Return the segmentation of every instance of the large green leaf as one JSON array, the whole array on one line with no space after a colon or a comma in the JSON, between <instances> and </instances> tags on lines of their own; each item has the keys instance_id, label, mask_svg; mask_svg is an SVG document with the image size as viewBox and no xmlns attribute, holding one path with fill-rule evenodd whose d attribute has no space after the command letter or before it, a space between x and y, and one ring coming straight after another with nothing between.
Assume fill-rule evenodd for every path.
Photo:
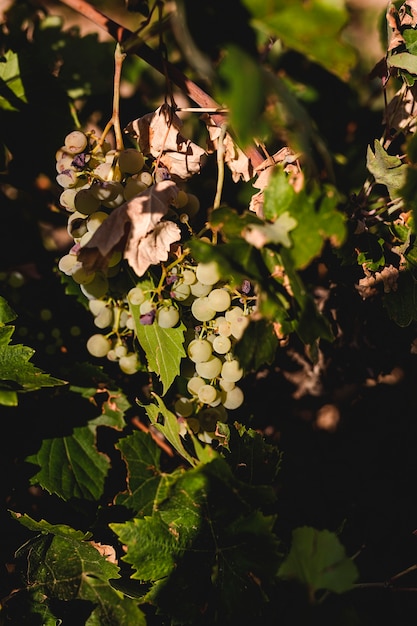
<instances>
[{"instance_id":1,"label":"large green leaf","mask_svg":"<svg viewBox=\"0 0 417 626\"><path fill-rule=\"evenodd\" d=\"M31 484L39 484L50 493L54 493L66 501L72 498L78 498L95 501L99 499L103 493L105 480L110 467L110 462L107 456L97 450L96 441L96 426L90 425L76 428L71 435L64 437L44 440L38 452L26 458L27 462L37 465L41 468L31 479Z\"/></svg>"},{"instance_id":2,"label":"large green leaf","mask_svg":"<svg viewBox=\"0 0 417 626\"><path fill-rule=\"evenodd\" d=\"M388 154L381 144L379 140L374 140L374 152L368 145L367 156L367 168L374 177L376 182L386 186L391 198L401 197L402 188L405 184L408 171L408 165L402 162L398 156Z\"/></svg>"},{"instance_id":3,"label":"large green leaf","mask_svg":"<svg viewBox=\"0 0 417 626\"><path fill-rule=\"evenodd\" d=\"M19 517L15 515L18 520L33 531L39 531L37 535L18 550L16 557L25 559L25 575L28 588L41 592L47 605L53 600L61 600L67 602L79 601L91 603L92 611L86 622L86 626L145 626L146 622L143 614L134 601L125 597L113 588L109 581L119 578L119 567L106 556L106 547L89 542L89 536L64 525L53 526L44 521L38 522L26 516Z\"/></svg>"},{"instance_id":4,"label":"large green leaf","mask_svg":"<svg viewBox=\"0 0 417 626\"><path fill-rule=\"evenodd\" d=\"M116 503L124 506L135 511L138 517L151 514L153 507L157 491L161 481L160 458L161 450L154 441L149 433L135 432L131 435L120 440L116 446L121 452L122 456L127 468L127 493L122 493L117 496Z\"/></svg>"},{"instance_id":5,"label":"large green leaf","mask_svg":"<svg viewBox=\"0 0 417 626\"><path fill-rule=\"evenodd\" d=\"M341 32L348 22L349 16L344 0L311 0L307 3L302 0L274 0L267 2L259 2L259 0L242 0L253 16L253 25L263 33L268 33L281 39L285 46L304 54L308 58L320 64L330 72L335 74L344 80L348 80L352 68L356 65L357 57L354 48L342 40Z\"/></svg>"},{"instance_id":6,"label":"large green leaf","mask_svg":"<svg viewBox=\"0 0 417 626\"><path fill-rule=\"evenodd\" d=\"M345 550L336 534L326 530L318 530L308 526L294 529L292 536L292 545L289 553L279 569L279 576L285 579L295 579L308 587L311 599L317 590L327 590L337 593L342 593L351 589L358 575L356 566L352 560L346 556Z\"/></svg>"}]
</instances>

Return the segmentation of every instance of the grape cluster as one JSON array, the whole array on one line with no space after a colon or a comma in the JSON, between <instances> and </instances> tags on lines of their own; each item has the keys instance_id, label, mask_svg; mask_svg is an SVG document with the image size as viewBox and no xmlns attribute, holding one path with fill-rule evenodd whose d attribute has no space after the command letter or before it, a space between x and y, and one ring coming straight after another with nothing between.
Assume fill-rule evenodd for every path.
<instances>
[{"instance_id":1,"label":"grape cluster","mask_svg":"<svg viewBox=\"0 0 417 626\"><path fill-rule=\"evenodd\" d=\"M56 154L57 183L63 188L59 198L60 205L70 213L67 224L67 229L75 244L59 261L58 266L60 271L74 280L80 287L82 293L89 299L95 299L105 296L109 290L109 278L116 277L124 261L121 251L115 251L111 257L105 271L87 272L78 259L78 252L89 240L114 209L127 202L151 186L170 176L165 167L147 166L146 157L137 148L131 147L121 150L115 150L105 141L98 139L93 133L74 130L65 137L64 145L60 147ZM174 209L180 216L193 217L199 208L198 198L180 188Z\"/></svg>"},{"instance_id":2,"label":"grape cluster","mask_svg":"<svg viewBox=\"0 0 417 626\"><path fill-rule=\"evenodd\" d=\"M239 290L223 281L216 262L196 262L187 253L174 255L166 265L160 263L156 282L138 278L115 299L109 281L116 279L123 264L123 254L115 251L105 271L86 272L78 259L78 253L113 210L170 174L155 165L148 167L146 157L136 148L113 150L105 141L97 139L94 134L77 130L68 134L56 156L58 184L63 188L59 203L69 213L67 229L75 244L58 262L59 269L77 283L87 300L97 331L88 338L86 346L91 356L117 362L122 372L129 375L143 369L136 340L135 324L156 325L164 329L174 328L183 322L187 328L185 348L189 367L186 377L186 392L174 400L174 410L184 428L188 427L205 441L211 441L217 422L227 422L228 411L240 407L245 399L239 383L245 373L234 353L234 345L242 337L256 304L251 285L246 280ZM175 204L176 218L186 224L199 210L199 199L181 188Z\"/></svg>"}]
</instances>

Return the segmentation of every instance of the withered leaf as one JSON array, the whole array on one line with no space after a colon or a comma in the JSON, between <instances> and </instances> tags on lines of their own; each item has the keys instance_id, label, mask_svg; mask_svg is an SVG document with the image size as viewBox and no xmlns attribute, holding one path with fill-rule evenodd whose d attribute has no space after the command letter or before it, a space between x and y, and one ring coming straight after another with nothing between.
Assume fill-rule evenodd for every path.
<instances>
[{"instance_id":1,"label":"withered leaf","mask_svg":"<svg viewBox=\"0 0 417 626\"><path fill-rule=\"evenodd\" d=\"M230 135L227 131L224 137L223 144L225 155L224 159L232 174L233 181L237 182L241 179L246 182L250 180L253 176L253 167L251 161L235 143ZM206 125L209 136L209 151L213 152L218 149L218 141L220 136L221 130L213 121L210 115L204 113L200 118Z\"/></svg>"},{"instance_id":2,"label":"withered leaf","mask_svg":"<svg viewBox=\"0 0 417 626\"><path fill-rule=\"evenodd\" d=\"M206 151L195 143L183 136L181 131L183 124L182 120L177 116L169 105L165 103L155 111L147 114L131 122L126 126L125 131L136 139L141 150L144 154L152 156L167 168L172 176L185 180L200 172L206 156Z\"/></svg>"},{"instance_id":3,"label":"withered leaf","mask_svg":"<svg viewBox=\"0 0 417 626\"><path fill-rule=\"evenodd\" d=\"M138 252L138 248L149 233L153 231L167 212L169 207L175 200L178 193L178 188L172 180L166 180L152 186L114 210L95 232L91 239L81 248L78 254L78 259L87 271L105 270L112 253L118 250L123 250L123 255L138 276L142 276L148 268L150 263L141 263L142 259ZM165 234L157 244L158 254L163 257L154 261L165 260L170 244L176 239L172 239L173 229L169 238ZM156 260L156 252L152 258ZM146 249L149 244L144 244ZM164 246L168 247L163 250Z\"/></svg>"},{"instance_id":4,"label":"withered leaf","mask_svg":"<svg viewBox=\"0 0 417 626\"><path fill-rule=\"evenodd\" d=\"M133 268L138 276L143 275L150 265L159 263L161 261L166 261L171 244L181 239L181 232L178 226L173 222L167 220L161 222L139 242L137 246L132 244L130 251L126 251L125 257Z\"/></svg>"}]
</instances>

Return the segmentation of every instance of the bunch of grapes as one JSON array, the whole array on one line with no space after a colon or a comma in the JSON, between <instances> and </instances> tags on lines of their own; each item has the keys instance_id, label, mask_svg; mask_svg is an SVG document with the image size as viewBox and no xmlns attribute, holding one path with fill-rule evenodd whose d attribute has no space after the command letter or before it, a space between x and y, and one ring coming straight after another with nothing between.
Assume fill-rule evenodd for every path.
<instances>
[{"instance_id":1,"label":"bunch of grapes","mask_svg":"<svg viewBox=\"0 0 417 626\"><path fill-rule=\"evenodd\" d=\"M165 168L147 165L145 156L136 148L113 150L105 141L97 139L94 134L76 130L65 136L64 144L57 152L57 183L64 188L60 196L60 204L69 213L68 231L74 241L72 248L58 262L59 269L77 283L86 298L98 330L87 341L86 348L92 356L116 362L124 374L132 374L144 368L136 340L135 324L155 325L168 330L184 323L188 330L185 348L190 371L186 383L186 393L174 400L174 411L182 424L188 423L188 427L205 441L211 441L217 422L227 422L228 411L240 407L245 399L239 383L245 373L234 353L234 345L241 337L257 304L251 285L246 280L239 290L222 280L217 264L196 262L187 253L174 255L165 266L160 262L158 278L155 282L142 279L133 280L120 297L114 298L109 281L116 280L123 265L122 252L114 252L105 271L86 272L78 259L78 253L113 210L169 175ZM175 204L176 219L186 224L199 210L199 199L181 188Z\"/></svg>"},{"instance_id":2,"label":"bunch of grapes","mask_svg":"<svg viewBox=\"0 0 417 626\"><path fill-rule=\"evenodd\" d=\"M58 266L61 272L72 278L80 287L82 293L89 299L95 299L105 296L109 291L109 279L118 275L123 263L123 254L116 250L111 257L105 271L87 272L77 258L79 251L89 240L114 209L129 201L152 185L170 176L165 167L148 167L146 163L147 159L137 148L131 147L121 150L113 150L107 142L97 138L93 133L74 130L65 137L64 144L56 153L57 183L64 188L59 198L60 205L70 214L66 229L75 242L69 252L60 259ZM180 188L174 209L181 215L192 217L200 209L197 197Z\"/></svg>"}]
</instances>

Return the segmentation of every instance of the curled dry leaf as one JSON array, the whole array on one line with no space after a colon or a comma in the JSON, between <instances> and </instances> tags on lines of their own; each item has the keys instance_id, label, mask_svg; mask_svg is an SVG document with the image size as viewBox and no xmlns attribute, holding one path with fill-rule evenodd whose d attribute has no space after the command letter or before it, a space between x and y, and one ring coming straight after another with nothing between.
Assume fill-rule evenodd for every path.
<instances>
[{"instance_id":1,"label":"curled dry leaf","mask_svg":"<svg viewBox=\"0 0 417 626\"><path fill-rule=\"evenodd\" d=\"M268 158L256 168L257 177L252 187L261 190L252 196L249 206L249 210L255 212L259 217L263 218L263 193L269 182L275 166L279 165L283 166L284 171L288 174L288 180L297 193L301 190L304 184L304 176L299 164L297 155L288 147L283 147L276 153Z\"/></svg>"},{"instance_id":2,"label":"curled dry leaf","mask_svg":"<svg viewBox=\"0 0 417 626\"><path fill-rule=\"evenodd\" d=\"M95 232L93 236L79 251L78 258L86 271L106 270L110 258L114 252L123 250L123 256L138 276L142 276L146 271L151 263L157 263L161 260L166 260L170 245L180 238L180 230L173 224L175 228L167 227L156 229L162 219L166 214L170 205L174 202L178 193L178 188L173 181L165 180L152 186L114 210ZM147 240L147 235L155 230L152 244ZM144 244L144 250L143 255L139 249ZM160 240L157 234L161 234ZM149 253L150 247L153 252Z\"/></svg>"},{"instance_id":3,"label":"curled dry leaf","mask_svg":"<svg viewBox=\"0 0 417 626\"><path fill-rule=\"evenodd\" d=\"M233 181L237 182L241 179L246 182L250 180L253 176L253 167L250 160L238 146L237 147L230 135L227 131L224 137L223 144L225 155L225 162L231 171ZM218 148L218 141L221 131L220 127L215 124L209 114L205 113L199 117L206 125L209 134L208 151L215 152Z\"/></svg>"},{"instance_id":4,"label":"curled dry leaf","mask_svg":"<svg viewBox=\"0 0 417 626\"><path fill-rule=\"evenodd\" d=\"M200 172L206 157L206 151L195 143L183 136L181 132L183 123L168 104L163 104L155 111L138 118L127 125L124 131L134 137L138 143L140 150L146 155L152 156L168 169L172 177L186 180L195 174Z\"/></svg>"}]
</instances>

